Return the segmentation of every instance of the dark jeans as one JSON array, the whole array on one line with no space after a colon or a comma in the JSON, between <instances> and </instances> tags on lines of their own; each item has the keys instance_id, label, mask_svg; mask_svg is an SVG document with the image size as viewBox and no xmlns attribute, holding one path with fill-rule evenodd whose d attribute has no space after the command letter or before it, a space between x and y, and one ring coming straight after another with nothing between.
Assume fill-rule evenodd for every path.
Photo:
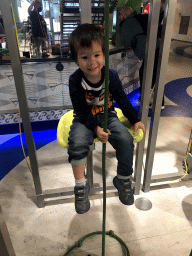
<instances>
[{"instance_id":1,"label":"dark jeans","mask_svg":"<svg viewBox=\"0 0 192 256\"><path fill-rule=\"evenodd\" d=\"M157 48L155 54L154 66L152 79L152 83L151 88L153 88L155 84L156 80L157 69L158 65L159 53L159 48ZM143 62L141 67L139 71L140 83L140 95L142 92L142 86L143 88L142 83L143 77L144 67L145 59L143 59ZM164 97L163 95L162 104L164 107Z\"/></svg>"},{"instance_id":2,"label":"dark jeans","mask_svg":"<svg viewBox=\"0 0 192 256\"><path fill-rule=\"evenodd\" d=\"M134 149L133 138L130 134L126 127L121 123L117 117L116 113L110 112L108 115L108 128L111 133L108 140L113 147L116 151L116 155L118 163L117 170L118 175L126 176L133 174L133 155ZM73 124L70 129L68 153L69 155L69 162L75 163L75 165L81 164L83 159L87 157L90 149L89 146L93 144L93 141L96 136L94 132L88 129L85 125L80 122L78 118L74 118ZM104 114L98 114L97 117L100 126L103 127L104 118Z\"/></svg>"}]
</instances>

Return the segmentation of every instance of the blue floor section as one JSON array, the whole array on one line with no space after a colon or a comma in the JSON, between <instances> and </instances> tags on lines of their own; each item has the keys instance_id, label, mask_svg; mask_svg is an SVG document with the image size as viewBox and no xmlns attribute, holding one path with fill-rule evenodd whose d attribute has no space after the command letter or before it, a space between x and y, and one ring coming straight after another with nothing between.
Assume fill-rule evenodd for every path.
<instances>
[{"instance_id":1,"label":"blue floor section","mask_svg":"<svg viewBox=\"0 0 192 256\"><path fill-rule=\"evenodd\" d=\"M187 77L189 78L184 78L171 81L165 85L164 95L174 103L178 105L177 106L171 105L166 105L164 110L162 111L161 112L161 116L164 117L174 116L177 117L192 117L192 99L188 93L187 94L187 89L191 84L192 86L192 77ZM132 104L137 110L139 113L141 107L137 104L135 104L140 95L140 91L141 90L137 89L128 96ZM151 116L151 110L149 110L149 116Z\"/></svg>"},{"instance_id":2,"label":"blue floor section","mask_svg":"<svg viewBox=\"0 0 192 256\"><path fill-rule=\"evenodd\" d=\"M161 116L173 116L192 117L192 99L187 92L187 88L192 84L192 78L186 78L182 79L178 79L170 82L165 85L165 95L173 102L179 106L168 105L170 106L165 106L165 109L161 112ZM15 135L9 134L11 135L1 135L0 142L0 164L1 162L0 169L0 181L17 165L24 159L24 157L21 145L20 136L19 134L13 134ZM56 140L56 134L57 132L55 128L54 130L34 131L33 135L35 146L37 150L49 143ZM130 100L133 105L139 113L140 106L135 103L140 96L139 88L134 91L128 95ZM28 152L24 134L22 134L23 143L26 155L28 155ZM149 117L151 113L149 110Z\"/></svg>"},{"instance_id":3,"label":"blue floor section","mask_svg":"<svg viewBox=\"0 0 192 256\"><path fill-rule=\"evenodd\" d=\"M18 134L0 145L0 161L1 165L0 176L0 180L1 180L17 165L24 159L24 155L22 150L20 138L20 135ZM47 130L49 131L45 131L33 132L33 136L36 149L37 150L56 139L56 130ZM26 156L28 156L28 152L25 137L23 133L22 136L23 144ZM4 136L7 136L2 134L1 138L4 139Z\"/></svg>"},{"instance_id":4,"label":"blue floor section","mask_svg":"<svg viewBox=\"0 0 192 256\"><path fill-rule=\"evenodd\" d=\"M192 46L179 46L181 47L177 47L173 49L173 52L184 57L191 58L192 58L192 54L187 53L185 50L185 49L190 48L192 48Z\"/></svg>"},{"instance_id":5,"label":"blue floor section","mask_svg":"<svg viewBox=\"0 0 192 256\"><path fill-rule=\"evenodd\" d=\"M189 78L184 78L175 80L170 82L165 85L165 95L173 102L180 106L189 110L192 110L192 99L188 93L187 94L187 89L191 84L192 86L192 77L187 77Z\"/></svg>"}]
</instances>

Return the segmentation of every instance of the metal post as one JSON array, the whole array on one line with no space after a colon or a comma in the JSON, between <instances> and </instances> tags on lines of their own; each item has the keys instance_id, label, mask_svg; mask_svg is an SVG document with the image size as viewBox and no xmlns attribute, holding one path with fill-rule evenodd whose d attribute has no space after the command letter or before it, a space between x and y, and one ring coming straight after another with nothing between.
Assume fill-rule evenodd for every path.
<instances>
[{"instance_id":1,"label":"metal post","mask_svg":"<svg viewBox=\"0 0 192 256\"><path fill-rule=\"evenodd\" d=\"M123 47L121 43L120 31L120 27L119 26L120 22L119 18L120 12L122 8L123 7L118 7L116 10L116 32L115 43L115 47Z\"/></svg>"},{"instance_id":2,"label":"metal post","mask_svg":"<svg viewBox=\"0 0 192 256\"><path fill-rule=\"evenodd\" d=\"M50 0L49 2L49 12L50 18L49 16L51 31L52 36L51 43L52 44L56 43L55 42L55 37L53 23L53 18L51 16L51 9ZM60 25L63 26L63 24Z\"/></svg>"},{"instance_id":3,"label":"metal post","mask_svg":"<svg viewBox=\"0 0 192 256\"><path fill-rule=\"evenodd\" d=\"M37 203L38 207L44 207L44 197L43 199L41 184L38 169L35 146L32 134L31 126L28 108L24 84L23 74L22 69L19 52L19 47L17 41L16 29L12 9L11 3L9 0L0 1L0 10L1 8L4 23L6 36L6 39L8 43L9 53L11 60L12 67L15 83L21 113L24 129L27 145L28 151L32 172L36 193L37 199Z\"/></svg>"},{"instance_id":4,"label":"metal post","mask_svg":"<svg viewBox=\"0 0 192 256\"><path fill-rule=\"evenodd\" d=\"M155 148L160 117L162 101L163 96L164 92L164 85L167 63L168 65L168 60L172 35L176 4L176 0L166 0L166 6L164 16L162 33L161 40L159 59L157 71L156 83L155 87L153 105L149 135L148 144L145 167L143 185L143 191L147 193L150 189L151 177L155 151Z\"/></svg>"},{"instance_id":5,"label":"metal post","mask_svg":"<svg viewBox=\"0 0 192 256\"><path fill-rule=\"evenodd\" d=\"M158 28L160 9L160 1L158 0L151 0L150 3L150 10L148 23L147 34L146 48L145 57L144 71L143 82L143 88L141 98L141 107L140 111L141 119L145 126L147 126L147 122L148 112L149 106L150 94L152 79L153 70L156 45L156 41ZM143 156L145 140L145 135L142 141L137 144L136 153L136 160L135 165L134 180L136 184L135 189L135 194L139 194L141 183L141 176L142 170Z\"/></svg>"},{"instance_id":6,"label":"metal post","mask_svg":"<svg viewBox=\"0 0 192 256\"><path fill-rule=\"evenodd\" d=\"M6 224L3 217L3 213L0 205L0 255L5 256L16 256L9 234L9 232L8 232Z\"/></svg>"},{"instance_id":7,"label":"metal post","mask_svg":"<svg viewBox=\"0 0 192 256\"><path fill-rule=\"evenodd\" d=\"M91 0L81 0L79 1L80 5L80 10L81 20L81 24L88 23L92 23L91 14L92 13L91 8Z\"/></svg>"},{"instance_id":8,"label":"metal post","mask_svg":"<svg viewBox=\"0 0 192 256\"><path fill-rule=\"evenodd\" d=\"M87 158L87 179L90 186L91 191L93 187L93 151L95 147L95 144L94 144L90 146L90 150Z\"/></svg>"}]
</instances>

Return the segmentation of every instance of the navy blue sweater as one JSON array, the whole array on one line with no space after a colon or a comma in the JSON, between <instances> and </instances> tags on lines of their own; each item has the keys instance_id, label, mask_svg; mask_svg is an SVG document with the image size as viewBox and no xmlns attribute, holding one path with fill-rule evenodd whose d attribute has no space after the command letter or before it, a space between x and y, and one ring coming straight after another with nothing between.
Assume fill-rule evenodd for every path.
<instances>
[{"instance_id":1,"label":"navy blue sweater","mask_svg":"<svg viewBox=\"0 0 192 256\"><path fill-rule=\"evenodd\" d=\"M91 130L95 131L96 127L98 126L98 122L96 116L93 115L91 110L91 106L87 104L85 96L86 92L82 86L81 81L82 83L82 78L86 79L83 73L79 68L77 71L76 71L70 76L69 81L69 91L74 111L76 115L85 126ZM127 117L131 124L135 124L135 123L140 121L138 117L138 113L136 109L134 108L133 107L131 103L127 97L122 87L122 84L116 71L111 69L109 71L109 92L112 96L112 99L115 100L119 107L122 111L125 117ZM100 71L102 71L102 80L104 80L104 68ZM113 107L109 109L114 109L114 105ZM99 82L100 83L103 81Z\"/></svg>"}]
</instances>

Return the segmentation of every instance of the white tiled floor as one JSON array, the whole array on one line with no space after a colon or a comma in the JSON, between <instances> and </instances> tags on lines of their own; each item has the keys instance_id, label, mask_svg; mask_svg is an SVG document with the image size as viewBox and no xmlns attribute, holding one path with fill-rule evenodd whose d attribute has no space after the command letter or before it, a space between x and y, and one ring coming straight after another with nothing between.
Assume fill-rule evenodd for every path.
<instances>
[{"instance_id":1,"label":"white tiled floor","mask_svg":"<svg viewBox=\"0 0 192 256\"><path fill-rule=\"evenodd\" d=\"M0 202L13 245L17 256L62 256L78 239L87 234L95 231L102 230L102 198L91 196L91 208L89 212L83 215L76 214L73 201L66 203L60 198L47 202L45 208L38 208L28 196L34 194L34 187L31 175L24 160L18 165L1 181L1 197ZM134 198L147 197L152 203L152 208L148 211L141 211L133 205L128 207L121 204L117 196L112 193L107 197L107 213L106 230L112 230L127 244L131 256L189 256L192 248L192 180L190 174L181 182L169 182L160 186L153 186L150 192L142 193ZM192 123L190 118L182 117L161 117L156 147L156 151L153 168L153 174L179 172L183 170L182 163L186 153ZM75 185L70 165L67 161L67 150L59 147L56 140L37 151L38 161L43 190ZM192 60L175 54L171 50L166 77L167 82L174 79L192 76ZM75 250L70 255L82 256L87 255L102 255L102 243L101 236L96 236L86 240L81 248ZM107 181L111 181L115 175L116 165L115 153L109 144L107 150ZM94 182L101 182L101 145L98 141L94 154ZM107 236L106 241L106 256L118 256L123 255L121 247L117 241ZM179 45L184 46L184 42L172 42L172 49ZM173 103L166 98L166 105Z\"/></svg>"}]
</instances>

